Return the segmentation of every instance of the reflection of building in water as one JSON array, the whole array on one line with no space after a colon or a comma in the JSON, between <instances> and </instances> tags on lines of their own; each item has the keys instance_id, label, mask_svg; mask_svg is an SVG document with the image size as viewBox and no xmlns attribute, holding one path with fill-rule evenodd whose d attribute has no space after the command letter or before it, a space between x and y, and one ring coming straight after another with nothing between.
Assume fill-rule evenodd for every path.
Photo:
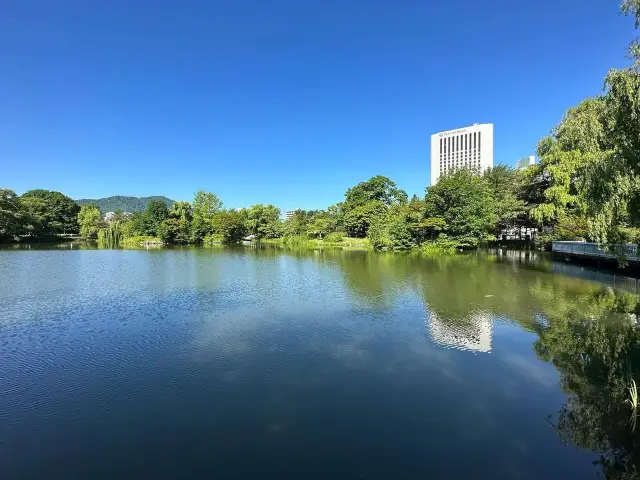
<instances>
[{"instance_id":1,"label":"reflection of building in water","mask_svg":"<svg viewBox=\"0 0 640 480\"><path fill-rule=\"evenodd\" d=\"M428 314L427 322L431 339L436 343L447 347L482 352L491 352L491 347L493 321L491 316L487 313L477 313L461 320L452 320L440 317L432 312Z\"/></svg>"}]
</instances>

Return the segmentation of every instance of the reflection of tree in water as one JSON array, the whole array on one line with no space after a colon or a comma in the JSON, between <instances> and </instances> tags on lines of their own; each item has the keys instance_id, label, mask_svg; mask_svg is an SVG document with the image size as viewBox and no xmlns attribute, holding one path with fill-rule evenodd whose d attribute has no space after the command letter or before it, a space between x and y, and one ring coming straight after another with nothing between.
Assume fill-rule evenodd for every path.
<instances>
[{"instance_id":1,"label":"reflection of tree in water","mask_svg":"<svg viewBox=\"0 0 640 480\"><path fill-rule=\"evenodd\" d=\"M629 396L628 388L632 378L639 380L640 370L640 330L636 321L638 299L634 295L617 292L610 289L602 289L591 294L587 312L584 308L584 303L571 302L569 298L546 311L546 321L537 328L539 337L534 346L536 353L540 359L552 363L561 374L561 385L568 395L568 400L552 421L556 430L564 442L595 452L601 456L597 462L606 478L617 479L640 478L640 450L639 431L630 424L630 410L625 401Z\"/></svg>"},{"instance_id":2,"label":"reflection of tree in water","mask_svg":"<svg viewBox=\"0 0 640 480\"><path fill-rule=\"evenodd\" d=\"M498 258L469 255L430 258L417 255L384 255L361 252L330 251L310 253L306 251L299 256L312 256L316 261L340 266L346 286L360 299L374 306L390 307L398 292L408 288L419 294L436 322L430 321L429 332L435 340L452 346L465 347L482 344L480 323L472 321L479 312L485 312L493 318L509 318L528 330L537 332L538 338L534 347L539 358L553 364L560 373L562 386L568 395L567 403L551 420L558 434L565 442L596 453L600 456L597 463L605 478L616 479L640 478L640 424L634 431L629 423L630 409L626 403L631 374L640 383L640 329L638 325L638 298L581 278L550 274L547 268L534 268L518 258L508 262Z\"/></svg>"}]
</instances>

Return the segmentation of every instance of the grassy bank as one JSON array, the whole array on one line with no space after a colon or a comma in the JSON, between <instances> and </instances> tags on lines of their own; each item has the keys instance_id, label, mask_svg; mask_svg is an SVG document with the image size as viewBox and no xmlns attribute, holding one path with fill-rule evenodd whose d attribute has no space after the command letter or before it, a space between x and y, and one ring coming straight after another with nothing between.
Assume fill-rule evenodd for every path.
<instances>
[{"instance_id":1,"label":"grassy bank","mask_svg":"<svg viewBox=\"0 0 640 480\"><path fill-rule=\"evenodd\" d=\"M148 236L136 236L132 237L125 238L120 241L120 246L125 248L153 246L159 247L164 245L164 242L160 239L156 237Z\"/></svg>"},{"instance_id":2,"label":"grassy bank","mask_svg":"<svg viewBox=\"0 0 640 480\"><path fill-rule=\"evenodd\" d=\"M302 236L296 236L292 237L283 237L275 239L263 239L259 242L266 245L293 246L297 247L318 248L328 247L347 248L370 249L373 247L367 238L358 238L344 237L325 239L312 239Z\"/></svg>"}]
</instances>

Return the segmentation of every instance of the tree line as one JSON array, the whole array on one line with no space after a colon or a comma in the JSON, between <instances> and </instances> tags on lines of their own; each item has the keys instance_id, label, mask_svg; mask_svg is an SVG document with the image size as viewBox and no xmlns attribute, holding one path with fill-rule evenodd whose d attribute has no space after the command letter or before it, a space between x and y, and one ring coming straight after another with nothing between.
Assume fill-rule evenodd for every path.
<instances>
[{"instance_id":1,"label":"tree line","mask_svg":"<svg viewBox=\"0 0 640 480\"><path fill-rule=\"evenodd\" d=\"M0 190L0 233L4 236L42 236L77 233L86 238L116 243L132 238L154 239L171 244L234 243L246 238L286 241L313 239L329 243L340 243L347 237L366 239L377 249L410 249L427 242L448 242L462 246L475 246L498 231L514 211L498 216L498 211L514 205L521 207L502 187L512 185L518 173L506 167L498 167L479 176L470 171L462 170L445 177L421 199L414 195L411 199L391 179L379 175L353 186L346 191L344 200L323 210L300 210L283 221L279 208L272 205L259 204L240 209L226 209L218 196L211 192L197 191L192 202L179 201L168 207L164 201L151 200L144 211L133 213L118 211L105 218L95 204L78 205L63 193L32 189L20 196L7 189Z\"/></svg>"},{"instance_id":2,"label":"tree line","mask_svg":"<svg viewBox=\"0 0 640 480\"><path fill-rule=\"evenodd\" d=\"M554 240L589 240L603 243L640 242L640 43L636 40L630 44L629 53L632 64L625 69L611 69L606 76L603 94L585 100L567 111L561 121L538 145L539 164L520 171L501 165L484 172L463 169L444 175L436 185L427 188L424 198L410 197L389 178L379 175L346 190L344 200L323 210L299 211L290 218L281 221L279 209L272 205L256 205L243 209L226 209L214 193L198 191L192 202L177 202L169 208L164 202L151 201L144 212L128 215L119 211L106 222L95 205L79 206L59 192L31 190L18 197L12 190L0 189L0 236L25 235L39 236L79 232L88 238L119 240L143 236L156 237L167 243L232 243L249 236L259 239L278 239L282 242L309 239L338 244L346 237L367 238L375 249L404 250L416 248L474 248L499 236L502 232L519 228L533 228L541 233L536 237L541 244ZM634 16L636 29L640 24L640 0L625 0L622 12Z\"/></svg>"}]
</instances>

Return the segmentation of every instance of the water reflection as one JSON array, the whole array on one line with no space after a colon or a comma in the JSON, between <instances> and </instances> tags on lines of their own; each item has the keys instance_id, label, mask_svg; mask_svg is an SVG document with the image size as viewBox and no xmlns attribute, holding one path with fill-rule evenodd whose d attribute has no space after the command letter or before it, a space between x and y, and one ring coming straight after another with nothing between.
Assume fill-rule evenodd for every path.
<instances>
[{"instance_id":1,"label":"water reflection","mask_svg":"<svg viewBox=\"0 0 640 480\"><path fill-rule=\"evenodd\" d=\"M632 378L640 383L640 311L633 281L556 263L536 252L461 255L444 257L337 250L287 250L250 248L27 252L20 249L0 253L0 278L7 280L0 292L0 376L6 399L0 407L0 437L11 440L0 445L0 465L15 473L29 466L33 456L62 473L66 458L63 446L86 453L86 461L119 476L118 463L99 454L116 448L123 459L138 447L122 438L154 446L154 458L171 458L178 474L193 466L234 465L222 475L231 478L255 478L261 473L301 475L310 465L267 460L287 451L288 458L307 458L320 478L335 478L347 467L350 478L465 478L485 472L487 478L634 478L640 468L638 433L629 422L628 389ZM100 449L86 446L85 438L100 438ZM248 451L256 452L256 462L246 462ZM150 471L137 469L140 478Z\"/></svg>"},{"instance_id":2,"label":"water reflection","mask_svg":"<svg viewBox=\"0 0 640 480\"><path fill-rule=\"evenodd\" d=\"M450 321L438 317L434 312L428 315L427 321L430 337L435 343L447 347L451 347L466 350L487 353L491 351L491 345L493 322L491 315L484 313L477 313L462 321Z\"/></svg>"},{"instance_id":3,"label":"water reflection","mask_svg":"<svg viewBox=\"0 0 640 480\"><path fill-rule=\"evenodd\" d=\"M370 258L364 254L323 254L322 260L339 262L348 284L355 294L378 305L392 305L397 295L397 282L408 283L421 294L428 309L426 327L431 341L441 346L477 352L491 352L494 317L507 318L537 335L533 348L538 358L553 365L560 374L562 388L567 395L566 403L557 411L549 412L548 420L563 442L597 454L594 464L598 472L607 479L625 479L640 478L640 433L630 421L629 390L632 380L640 383L640 335L637 279L553 261L537 252L500 252L494 255L474 255L438 258L412 258L408 255L388 261L386 256ZM363 255L354 262L348 260L357 255Z\"/></svg>"},{"instance_id":4,"label":"water reflection","mask_svg":"<svg viewBox=\"0 0 640 480\"><path fill-rule=\"evenodd\" d=\"M631 381L640 379L640 335L634 314L629 313L629 307L636 308L627 297L622 301L613 293L606 297L607 301L601 304L602 311L600 316L595 311L587 317L578 309L567 307L563 316L549 315L549 322L538 328L539 337L534 346L536 353L540 359L552 363L561 374L561 384L568 397L567 403L556 413L550 416L551 423L564 442L598 453L600 458L595 463L601 467L605 478L618 479L640 478L640 446L638 432L629 421L630 411L627 402ZM624 315L622 321L612 321L611 315L615 310Z\"/></svg>"}]
</instances>

